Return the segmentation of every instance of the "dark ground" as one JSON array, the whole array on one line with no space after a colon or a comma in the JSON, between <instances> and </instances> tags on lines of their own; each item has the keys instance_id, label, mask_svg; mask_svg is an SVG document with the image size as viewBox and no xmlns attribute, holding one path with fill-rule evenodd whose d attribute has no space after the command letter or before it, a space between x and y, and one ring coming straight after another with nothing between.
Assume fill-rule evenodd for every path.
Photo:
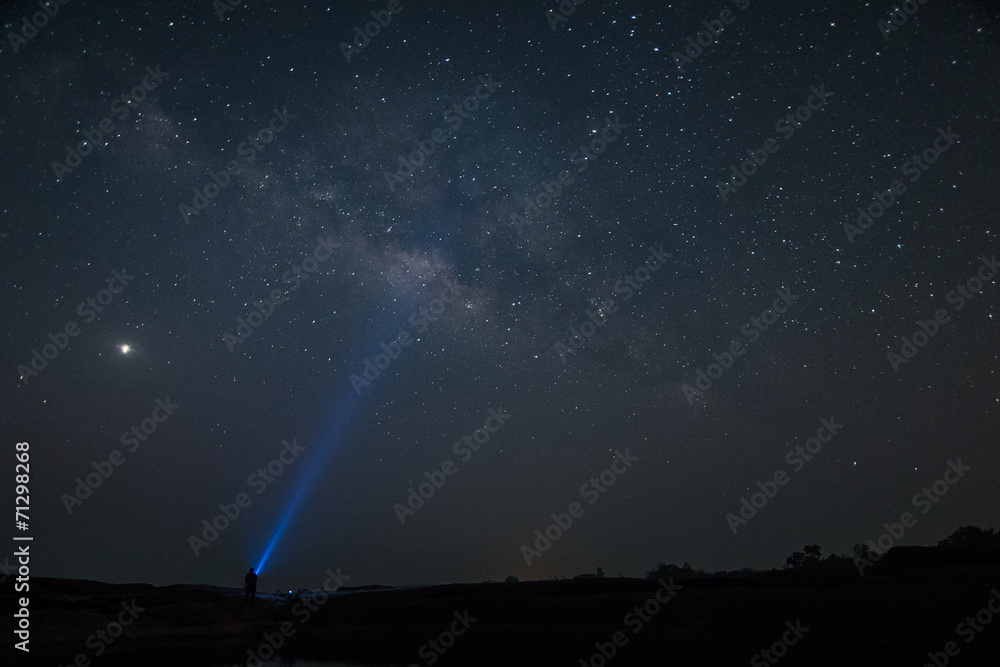
<instances>
[{"instance_id":1,"label":"dark ground","mask_svg":"<svg viewBox=\"0 0 1000 667\"><path fill-rule=\"evenodd\" d=\"M683 587L639 633L623 623L624 616L651 596L660 584L635 578L451 585L420 588L375 590L342 589L287 640L286 656L369 665L429 665L417 652L423 644L449 627L454 613L466 611L477 620L435 664L442 665L578 665L595 651L595 642L609 642L615 630L623 630L628 640L608 665L766 665L765 660L750 663L755 654L781 638L787 620L809 629L779 662L783 665L925 665L928 651L942 652L947 641L955 641L961 652L948 663L959 666L996 665L1000 654L1000 614L969 642L955 632L957 624L985 607L993 589L1000 586L1000 562L996 551L943 563L926 553L893 551L876 570L861 577L854 571L775 572L674 580ZM34 579L31 590L31 659L10 650L12 640L6 640L0 664L69 665L80 652L94 659L95 644L87 648L87 637L108 624L132 598L144 609L131 627L92 665L246 665L247 649L255 648L284 621L295 621L289 603L273 595L246 606L238 590L199 586L116 585L74 580ZM10 619L15 607L9 581L0 595L3 617Z\"/></svg>"}]
</instances>

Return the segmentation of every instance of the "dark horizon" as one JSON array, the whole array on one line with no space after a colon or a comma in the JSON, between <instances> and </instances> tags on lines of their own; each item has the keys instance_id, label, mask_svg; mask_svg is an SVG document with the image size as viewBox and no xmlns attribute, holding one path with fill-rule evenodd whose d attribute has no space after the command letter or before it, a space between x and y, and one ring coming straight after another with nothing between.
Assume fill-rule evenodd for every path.
<instances>
[{"instance_id":1,"label":"dark horizon","mask_svg":"<svg viewBox=\"0 0 1000 667\"><path fill-rule=\"evenodd\" d=\"M407 582L393 585L375 581L357 582L345 571L330 569L323 573L323 585L290 585L286 582L274 580L276 575L260 574L257 585L258 595L283 595L300 591L313 591L321 589L350 591L355 589L416 588L443 586L468 586L480 584L538 583L558 581L590 581L602 579L653 580L670 577L691 578L780 573L791 575L809 573L818 576L857 571L862 576L885 566L883 559L893 549L942 549L949 555L978 554L985 546L947 550L941 543L929 545L899 545L893 540L888 550L880 552L878 543L867 544L868 550L862 554L847 552L834 553L823 550L820 559L803 564L790 564L792 555L780 566L765 568L739 568L732 570L707 571L695 564L687 563L660 563L641 574L601 572L583 572L544 579L519 579L515 582L504 579L439 582ZM73 580L116 585L152 584L157 587L186 586L213 586L234 591L242 597L242 586L237 584L213 584L186 582L154 583L147 581L110 581L81 578ZM993 529L985 529L992 534L993 551L1000 545L1000 534ZM15 574L13 568L4 574ZM949 536L954 536L960 531L956 530ZM0 576L0 584L6 580ZM888 530L882 535L891 535ZM49 579L63 579L57 576Z\"/></svg>"}]
</instances>

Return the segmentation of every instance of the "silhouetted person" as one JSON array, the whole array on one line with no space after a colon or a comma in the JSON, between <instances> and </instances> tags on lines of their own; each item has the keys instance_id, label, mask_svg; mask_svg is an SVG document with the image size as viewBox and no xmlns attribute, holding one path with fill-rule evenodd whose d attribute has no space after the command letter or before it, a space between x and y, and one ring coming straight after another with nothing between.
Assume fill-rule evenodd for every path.
<instances>
[{"instance_id":1,"label":"silhouetted person","mask_svg":"<svg viewBox=\"0 0 1000 667\"><path fill-rule=\"evenodd\" d=\"M244 592L245 590L245 602L251 602L255 600L257 578L258 576L252 567L245 577Z\"/></svg>"}]
</instances>

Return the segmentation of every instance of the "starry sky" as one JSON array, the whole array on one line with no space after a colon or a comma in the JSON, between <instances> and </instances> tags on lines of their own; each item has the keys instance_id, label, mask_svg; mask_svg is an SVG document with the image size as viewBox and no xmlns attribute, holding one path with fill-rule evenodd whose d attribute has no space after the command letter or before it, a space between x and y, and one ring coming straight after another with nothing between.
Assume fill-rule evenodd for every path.
<instances>
[{"instance_id":1,"label":"starry sky","mask_svg":"<svg viewBox=\"0 0 1000 667\"><path fill-rule=\"evenodd\" d=\"M928 1L897 27L889 3L587 1L563 17L555 0L504 2L173 3L72 1L35 31L23 23L35 3L3 3L0 54L0 218L4 375L0 383L3 507L14 507L14 443L29 441L33 574L115 581L240 585L247 567L263 563L262 586L319 586L327 568L341 568L356 585L550 578L594 571L639 576L662 560L713 570L776 567L806 543L845 553L909 511L918 518L901 544L932 544L962 525L997 526L1000 285L989 267L1000 250L996 169L1000 48L996 5L984 0ZM787 481L735 532L730 514L782 470ZM959 461L968 469L924 512L911 500ZM574 502L579 516L542 552L524 551ZM827 442L807 459L791 453L819 432Z\"/></svg>"}]
</instances>

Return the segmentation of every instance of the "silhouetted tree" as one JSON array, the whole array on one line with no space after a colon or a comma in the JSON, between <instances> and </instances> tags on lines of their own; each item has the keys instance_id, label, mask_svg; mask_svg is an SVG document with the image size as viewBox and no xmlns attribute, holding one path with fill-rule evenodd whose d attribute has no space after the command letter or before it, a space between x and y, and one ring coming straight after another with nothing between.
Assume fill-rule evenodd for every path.
<instances>
[{"instance_id":1,"label":"silhouetted tree","mask_svg":"<svg viewBox=\"0 0 1000 667\"><path fill-rule=\"evenodd\" d=\"M786 560L785 567L791 569L797 569L803 567L806 558L803 552L798 551L792 553Z\"/></svg>"},{"instance_id":2,"label":"silhouetted tree","mask_svg":"<svg viewBox=\"0 0 1000 667\"><path fill-rule=\"evenodd\" d=\"M938 542L938 546L950 548L976 548L987 547L995 543L998 537L993 529L984 530L973 526L965 526L959 528L946 538Z\"/></svg>"},{"instance_id":3,"label":"silhouetted tree","mask_svg":"<svg viewBox=\"0 0 1000 667\"><path fill-rule=\"evenodd\" d=\"M603 569L602 567L598 567L596 572L596 576L599 578L605 578L605 574Z\"/></svg>"},{"instance_id":4,"label":"silhouetted tree","mask_svg":"<svg viewBox=\"0 0 1000 667\"><path fill-rule=\"evenodd\" d=\"M785 567L791 569L795 569L814 566L821 562L821 546L815 545L807 545L803 547L803 551L796 551L786 559Z\"/></svg>"}]
</instances>

